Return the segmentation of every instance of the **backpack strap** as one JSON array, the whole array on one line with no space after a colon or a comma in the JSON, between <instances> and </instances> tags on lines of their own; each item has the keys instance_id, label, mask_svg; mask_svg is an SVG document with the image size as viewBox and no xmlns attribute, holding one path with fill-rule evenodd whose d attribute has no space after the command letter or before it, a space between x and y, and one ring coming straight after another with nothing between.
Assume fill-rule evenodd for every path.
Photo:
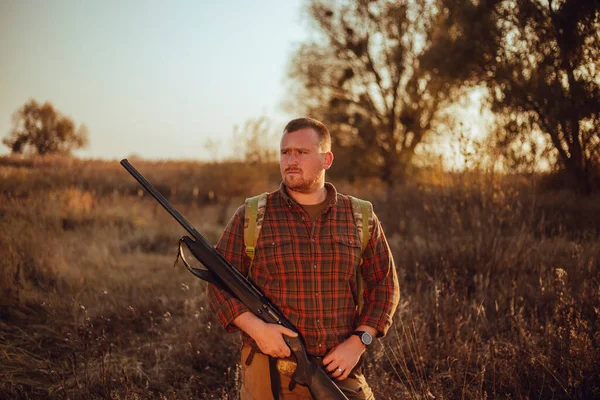
<instances>
[{"instance_id":1,"label":"backpack strap","mask_svg":"<svg viewBox=\"0 0 600 400\"><path fill-rule=\"evenodd\" d=\"M374 221L373 218L373 206L369 201L363 200L352 196L348 196L351 202L353 214L358 233L361 238L361 242L362 254L365 250L368 244L371 234ZM363 262L362 256L360 263L356 271L357 293L357 297L358 315L362 312L364 301L363 295L364 287L364 282L362 278L361 269Z\"/></svg>"},{"instance_id":2,"label":"backpack strap","mask_svg":"<svg viewBox=\"0 0 600 400\"><path fill-rule=\"evenodd\" d=\"M245 206L244 229L244 237L245 251L250 260L250 265L248 271L247 277L250 277L252 267L255 254L255 249L258 238L260 234L265 213L268 193L266 191L265 193L245 199Z\"/></svg>"}]
</instances>

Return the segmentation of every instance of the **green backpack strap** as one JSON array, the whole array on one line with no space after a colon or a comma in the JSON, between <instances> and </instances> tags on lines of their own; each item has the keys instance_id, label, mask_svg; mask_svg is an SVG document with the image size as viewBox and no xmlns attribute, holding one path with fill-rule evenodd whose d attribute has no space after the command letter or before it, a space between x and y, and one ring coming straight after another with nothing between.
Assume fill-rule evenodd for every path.
<instances>
[{"instance_id":1,"label":"green backpack strap","mask_svg":"<svg viewBox=\"0 0 600 400\"><path fill-rule=\"evenodd\" d=\"M249 279L253 263L256 244L262 228L262 224L265 213L268 193L265 193L245 199L244 235L245 252L250 259L250 264L247 276Z\"/></svg>"},{"instance_id":2,"label":"green backpack strap","mask_svg":"<svg viewBox=\"0 0 600 400\"><path fill-rule=\"evenodd\" d=\"M356 198L352 196L348 196L351 202L353 214L358 233L361 238L362 249L362 253L364 253L370 239L373 223L373 209L372 204L368 201ZM364 301L363 295L364 287L364 282L362 278L361 269L363 262L362 256L360 263L356 271L357 295L358 315L362 312Z\"/></svg>"}]
</instances>

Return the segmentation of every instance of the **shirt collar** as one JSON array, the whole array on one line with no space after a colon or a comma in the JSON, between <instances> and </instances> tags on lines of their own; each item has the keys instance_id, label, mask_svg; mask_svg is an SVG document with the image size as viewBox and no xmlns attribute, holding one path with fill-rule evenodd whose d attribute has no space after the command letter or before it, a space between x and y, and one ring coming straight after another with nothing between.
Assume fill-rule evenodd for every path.
<instances>
[{"instance_id":1,"label":"shirt collar","mask_svg":"<svg viewBox=\"0 0 600 400\"><path fill-rule=\"evenodd\" d=\"M326 182L325 187L327 191L327 209L336 206L338 200L337 191L333 184ZM285 203L290 206L293 205L299 205L288 193L287 187L282 181L279 188L279 191Z\"/></svg>"}]
</instances>

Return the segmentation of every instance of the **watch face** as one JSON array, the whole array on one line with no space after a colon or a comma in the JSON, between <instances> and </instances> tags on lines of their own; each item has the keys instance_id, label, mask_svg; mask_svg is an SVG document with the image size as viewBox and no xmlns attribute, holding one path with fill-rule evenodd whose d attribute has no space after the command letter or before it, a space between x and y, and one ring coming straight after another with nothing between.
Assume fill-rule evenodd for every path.
<instances>
[{"instance_id":1,"label":"watch face","mask_svg":"<svg viewBox=\"0 0 600 400\"><path fill-rule=\"evenodd\" d=\"M372 336L367 332L363 332L361 336L361 341L367 346L371 344L373 339L372 340Z\"/></svg>"}]
</instances>

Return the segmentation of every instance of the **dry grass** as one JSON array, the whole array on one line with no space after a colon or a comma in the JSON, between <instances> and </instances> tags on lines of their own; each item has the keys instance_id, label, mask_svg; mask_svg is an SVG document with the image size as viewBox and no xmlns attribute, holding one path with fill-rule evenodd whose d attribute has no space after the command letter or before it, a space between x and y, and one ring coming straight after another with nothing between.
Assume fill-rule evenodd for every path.
<instances>
[{"instance_id":1,"label":"dry grass","mask_svg":"<svg viewBox=\"0 0 600 400\"><path fill-rule=\"evenodd\" d=\"M530 180L475 174L436 174L423 175L391 191L373 182L350 185L339 181L337 189L372 200L382 221L395 258L402 285L402 298L392 332L369 353L367 376L379 399L507 399L600 399L600 203L597 198L579 199L567 193L538 194ZM208 309L204 285L181 268L172 269L177 239L183 232L158 205L140 193L134 180L115 162L54 159L30 160L0 159L0 387L0 398L235 398L238 376L238 336L225 334ZM233 163L218 166L193 163L150 163L138 161L133 164L164 192L209 241L215 242L227 219L245 196L273 188L277 181L277 166L257 166L257 170Z\"/></svg>"}]
</instances>

